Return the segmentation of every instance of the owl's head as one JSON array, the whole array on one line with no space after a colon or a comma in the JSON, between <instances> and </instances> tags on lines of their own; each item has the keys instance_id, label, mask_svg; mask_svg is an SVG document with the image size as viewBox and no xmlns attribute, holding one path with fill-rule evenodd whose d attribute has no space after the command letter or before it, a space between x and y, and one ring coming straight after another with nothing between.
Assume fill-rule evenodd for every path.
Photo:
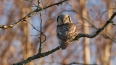
<instances>
[{"instance_id":1,"label":"owl's head","mask_svg":"<svg viewBox=\"0 0 116 65\"><path fill-rule=\"evenodd\" d=\"M69 15L60 15L57 17L57 21L58 25L60 25L68 23L72 23L71 19Z\"/></svg>"}]
</instances>

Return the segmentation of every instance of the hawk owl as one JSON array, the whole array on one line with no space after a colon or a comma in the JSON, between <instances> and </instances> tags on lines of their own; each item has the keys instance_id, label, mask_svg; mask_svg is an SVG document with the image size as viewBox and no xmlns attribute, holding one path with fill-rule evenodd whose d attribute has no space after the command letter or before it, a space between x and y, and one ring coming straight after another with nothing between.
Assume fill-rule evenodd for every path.
<instances>
[{"instance_id":1,"label":"hawk owl","mask_svg":"<svg viewBox=\"0 0 116 65\"><path fill-rule=\"evenodd\" d=\"M58 41L59 39L60 48L62 49L66 49L67 47L73 40L76 36L77 35L76 31L76 27L72 21L71 20L70 16L66 15L59 15L57 18L57 30L56 30Z\"/></svg>"}]
</instances>

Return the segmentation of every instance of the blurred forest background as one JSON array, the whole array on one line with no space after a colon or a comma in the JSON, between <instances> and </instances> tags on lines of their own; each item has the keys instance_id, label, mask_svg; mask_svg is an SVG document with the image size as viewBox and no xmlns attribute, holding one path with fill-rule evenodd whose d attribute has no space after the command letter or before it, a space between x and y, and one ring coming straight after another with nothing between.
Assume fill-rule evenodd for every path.
<instances>
[{"instance_id":1,"label":"blurred forest background","mask_svg":"<svg viewBox=\"0 0 116 65\"><path fill-rule=\"evenodd\" d=\"M60 14L68 14L72 19L72 20L77 27L78 31L78 33L81 33L94 34L98 28L102 27L115 11L116 5L116 1L114 0L69 0L59 5L50 7L42 11L42 30L43 32L46 36L46 40L42 45L42 52L50 51L51 50L58 46L59 46L58 40L56 36L57 16ZM63 50L59 50L45 57L34 60L28 63L27 65L57 65L70 64L75 62L76 63L81 63L76 65L92 64L105 65L116 65L116 38L116 26L110 24L98 35L94 38L88 39L90 38L81 38L78 40L73 42L69 45L67 49ZM23 60L38 53L39 45L39 39L37 35L39 34L39 31L35 30L37 29L40 30L40 12L39 12L35 14L25 22L23 22L17 25L11 29L6 30L0 29L0 65L10 65L12 64ZM20 19L22 18L30 12L36 9L36 7L32 7L33 4L37 4L37 0L0 0L0 25L8 25L12 24L16 22ZM52 4L62 1L63 0L42 0L42 6L45 7ZM113 19L114 23L115 23L116 19ZM35 26L36 29L34 29ZM44 38L45 37L41 38L44 39Z\"/></svg>"}]
</instances>

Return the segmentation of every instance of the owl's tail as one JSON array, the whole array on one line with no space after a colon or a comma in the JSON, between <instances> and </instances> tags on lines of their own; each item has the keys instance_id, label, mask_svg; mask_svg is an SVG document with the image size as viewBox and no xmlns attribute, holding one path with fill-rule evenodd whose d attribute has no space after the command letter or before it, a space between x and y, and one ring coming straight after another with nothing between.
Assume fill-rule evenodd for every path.
<instances>
[{"instance_id":1,"label":"owl's tail","mask_svg":"<svg viewBox=\"0 0 116 65\"><path fill-rule=\"evenodd\" d=\"M61 46L60 44L61 49L66 49L68 47L69 43L70 42L61 41Z\"/></svg>"}]
</instances>

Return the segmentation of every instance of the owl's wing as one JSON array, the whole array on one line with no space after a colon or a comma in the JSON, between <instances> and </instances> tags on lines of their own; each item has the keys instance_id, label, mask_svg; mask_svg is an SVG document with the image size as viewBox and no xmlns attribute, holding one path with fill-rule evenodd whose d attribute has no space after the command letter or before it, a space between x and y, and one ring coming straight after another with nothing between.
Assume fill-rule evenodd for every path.
<instances>
[{"instance_id":1,"label":"owl's wing","mask_svg":"<svg viewBox=\"0 0 116 65\"><path fill-rule=\"evenodd\" d=\"M57 37L60 39L65 40L63 41L67 40L72 39L76 33L75 34L76 30L76 26L72 23L67 24L57 25Z\"/></svg>"},{"instance_id":2,"label":"owl's wing","mask_svg":"<svg viewBox=\"0 0 116 65\"><path fill-rule=\"evenodd\" d=\"M69 27L67 33L67 39L71 41L75 38L77 34L77 30L75 25L73 23L69 23L71 24L67 27Z\"/></svg>"},{"instance_id":3,"label":"owl's wing","mask_svg":"<svg viewBox=\"0 0 116 65\"><path fill-rule=\"evenodd\" d=\"M68 33L71 34L75 33L76 31L76 26L72 23L71 22L68 26L69 28L68 29Z\"/></svg>"},{"instance_id":4,"label":"owl's wing","mask_svg":"<svg viewBox=\"0 0 116 65\"><path fill-rule=\"evenodd\" d=\"M67 25L57 25L57 37L62 40L65 40L66 38L66 31L68 31L68 29Z\"/></svg>"}]
</instances>

